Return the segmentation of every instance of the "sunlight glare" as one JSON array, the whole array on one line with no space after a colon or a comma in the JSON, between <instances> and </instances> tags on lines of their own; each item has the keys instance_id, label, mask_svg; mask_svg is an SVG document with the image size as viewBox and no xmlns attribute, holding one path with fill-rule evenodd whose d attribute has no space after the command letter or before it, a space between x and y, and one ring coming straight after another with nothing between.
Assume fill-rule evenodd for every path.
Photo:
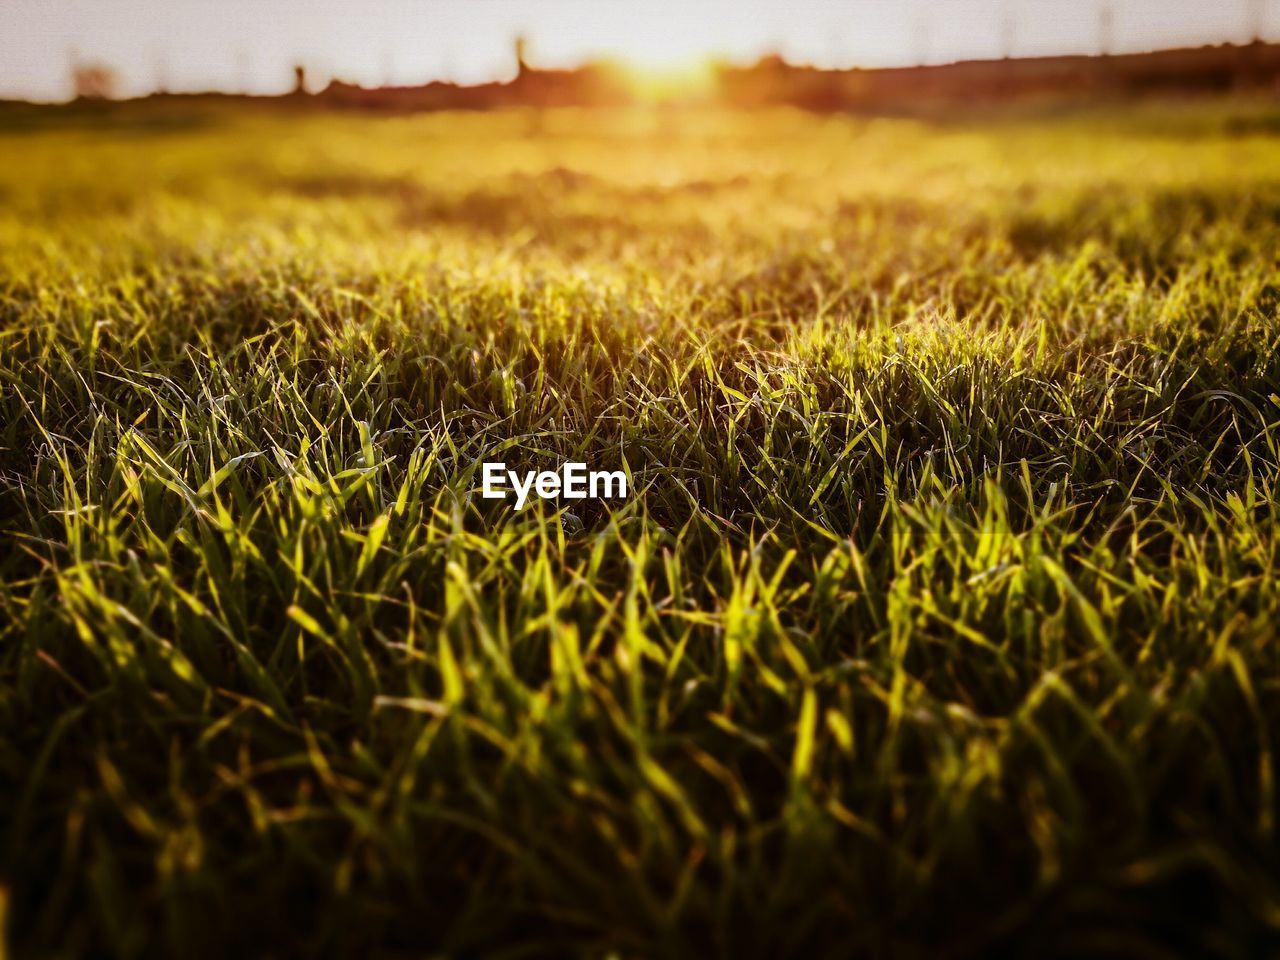
<instances>
[{"instance_id":1,"label":"sunlight glare","mask_svg":"<svg viewBox=\"0 0 1280 960\"><path fill-rule=\"evenodd\" d=\"M627 59L620 62L617 67L626 85L639 99L652 101L689 100L709 96L715 92L716 73L712 59L704 56L688 60L668 62L660 65Z\"/></svg>"}]
</instances>

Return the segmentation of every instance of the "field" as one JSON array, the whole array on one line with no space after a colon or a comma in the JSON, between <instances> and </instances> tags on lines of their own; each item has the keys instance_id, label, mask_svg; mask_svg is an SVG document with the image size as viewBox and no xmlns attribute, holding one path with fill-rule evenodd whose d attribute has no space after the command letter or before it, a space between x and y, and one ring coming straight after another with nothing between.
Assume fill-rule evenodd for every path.
<instances>
[{"instance_id":1,"label":"field","mask_svg":"<svg viewBox=\"0 0 1280 960\"><path fill-rule=\"evenodd\" d=\"M1260 955L1280 945L1280 855L1275 750L1280 739L1280 264L1280 106L1205 101L1100 110L923 119L655 110L378 116L210 105L0 111L0 898L10 956L689 956ZM478 497L483 460L543 469L571 460L629 475L626 500L512 504Z\"/></svg>"}]
</instances>

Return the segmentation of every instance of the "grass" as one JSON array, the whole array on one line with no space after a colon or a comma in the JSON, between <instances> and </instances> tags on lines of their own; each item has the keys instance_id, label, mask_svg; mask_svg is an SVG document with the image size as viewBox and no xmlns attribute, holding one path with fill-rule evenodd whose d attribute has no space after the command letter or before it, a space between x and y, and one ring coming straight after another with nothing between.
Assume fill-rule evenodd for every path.
<instances>
[{"instance_id":1,"label":"grass","mask_svg":"<svg viewBox=\"0 0 1280 960\"><path fill-rule=\"evenodd\" d=\"M1280 512L1280 150L1273 106L1218 101L1066 115L925 120L699 113L512 113L389 118L201 108L180 123L153 104L95 114L0 112L0 898L12 956L566 955L615 956L1259 955L1280 943L1276 776ZM627 501L511 506L478 498L479 462L550 468L571 459L631 476Z\"/></svg>"}]
</instances>

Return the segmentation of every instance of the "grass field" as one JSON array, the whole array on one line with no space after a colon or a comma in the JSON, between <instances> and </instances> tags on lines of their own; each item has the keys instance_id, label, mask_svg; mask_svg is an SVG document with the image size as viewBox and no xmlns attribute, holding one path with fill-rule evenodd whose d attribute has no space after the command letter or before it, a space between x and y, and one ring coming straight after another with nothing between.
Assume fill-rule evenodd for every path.
<instances>
[{"instance_id":1,"label":"grass field","mask_svg":"<svg viewBox=\"0 0 1280 960\"><path fill-rule=\"evenodd\" d=\"M614 956L1262 955L1280 944L1280 856L1275 751L1280 735L1280 449L1280 107L1204 101L1119 111L933 120L671 112L366 116L137 105L92 112L0 111L0 898L10 956ZM626 501L512 506L478 497L480 461L550 468L572 459L630 475Z\"/></svg>"}]
</instances>

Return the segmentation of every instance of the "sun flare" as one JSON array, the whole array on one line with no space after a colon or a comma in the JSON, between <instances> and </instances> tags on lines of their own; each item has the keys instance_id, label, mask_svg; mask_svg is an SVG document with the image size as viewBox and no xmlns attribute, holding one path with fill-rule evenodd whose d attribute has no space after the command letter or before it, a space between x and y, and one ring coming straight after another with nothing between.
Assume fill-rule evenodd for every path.
<instances>
[{"instance_id":1,"label":"sun flare","mask_svg":"<svg viewBox=\"0 0 1280 960\"><path fill-rule=\"evenodd\" d=\"M697 99L711 95L714 91L716 78L715 66L711 59L706 56L682 61L661 62L626 59L617 64L619 71L629 89L642 100L655 101L684 100Z\"/></svg>"}]
</instances>

